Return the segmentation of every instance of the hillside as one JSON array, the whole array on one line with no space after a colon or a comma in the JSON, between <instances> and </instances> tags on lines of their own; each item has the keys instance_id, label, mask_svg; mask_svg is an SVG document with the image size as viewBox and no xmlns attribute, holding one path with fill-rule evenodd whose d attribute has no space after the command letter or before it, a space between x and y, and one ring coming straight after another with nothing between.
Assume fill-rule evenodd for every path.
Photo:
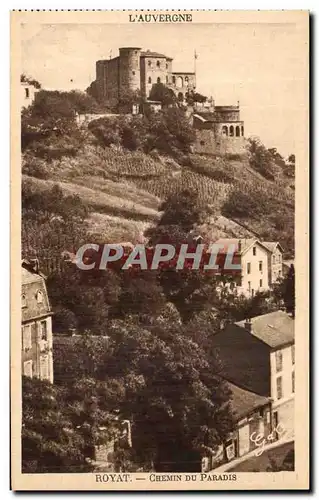
<instances>
[{"instance_id":1,"label":"hillside","mask_svg":"<svg viewBox=\"0 0 319 500\"><path fill-rule=\"evenodd\" d=\"M132 152L117 148L102 148L89 142L82 147L74 158L64 157L50 162L25 155L23 163L23 182L32 185L33 190L43 192L55 184L59 185L66 194L77 194L87 206L90 212L88 219L90 232L100 235L107 241L114 239L126 240L140 233L159 217L159 209L161 202L171 194L190 187L197 191L202 202L209 210L209 214L199 230L211 238L218 237L260 236L264 239L275 239L281 241L290 256L293 251L291 244L293 229L293 189L285 181L275 182L266 179L250 167L247 158L234 159L215 159L191 154L191 165L182 167L174 160L158 155L154 158L141 152ZM233 202L238 190L252 202L244 212L242 205L237 212ZM283 223L285 217L289 227Z\"/></svg>"},{"instance_id":2,"label":"hillside","mask_svg":"<svg viewBox=\"0 0 319 500\"><path fill-rule=\"evenodd\" d=\"M73 102L75 97L57 93L44 93L41 99L22 114L23 159L22 164L23 188L33 200L23 218L23 233L28 246L37 253L37 235L41 240L43 253L50 231L50 222L45 213L56 213L54 197L67 224L74 226L74 219L64 212L63 205L68 206L71 213L77 213L77 230L86 240L88 232L91 238L102 241L139 241L144 230L159 220L162 202L169 197L186 189L193 189L202 213L201 224L194 229L210 240L220 237L245 237L254 235L263 239L280 241L288 257L294 256L294 163L287 163L274 148L267 150L260 141L250 141L250 148L245 155L231 155L227 157L211 157L191 153L195 134L182 109L170 108L148 116L118 116L111 119L101 118L90 123L88 128L75 126L74 114L80 104ZM74 228L68 231L61 224L59 249L69 248L71 240L82 241L80 237L72 236ZM38 203L44 212L36 223L33 211L39 212ZM52 197L49 208L41 201ZM87 98L81 95L80 103ZM79 217L83 219L80 228Z\"/></svg>"}]
</instances>

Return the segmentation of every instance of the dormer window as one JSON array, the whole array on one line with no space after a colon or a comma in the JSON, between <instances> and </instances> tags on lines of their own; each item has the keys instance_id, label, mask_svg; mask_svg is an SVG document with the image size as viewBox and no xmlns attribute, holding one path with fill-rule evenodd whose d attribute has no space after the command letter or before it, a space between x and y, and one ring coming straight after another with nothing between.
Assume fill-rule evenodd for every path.
<instances>
[{"instance_id":1,"label":"dormer window","mask_svg":"<svg viewBox=\"0 0 319 500\"><path fill-rule=\"evenodd\" d=\"M37 291L36 295L36 299L38 304L42 304L43 302L43 294L40 290L38 291Z\"/></svg>"},{"instance_id":2,"label":"dormer window","mask_svg":"<svg viewBox=\"0 0 319 500\"><path fill-rule=\"evenodd\" d=\"M26 295L24 294L22 294L21 299L21 307L23 308L27 307Z\"/></svg>"}]
</instances>

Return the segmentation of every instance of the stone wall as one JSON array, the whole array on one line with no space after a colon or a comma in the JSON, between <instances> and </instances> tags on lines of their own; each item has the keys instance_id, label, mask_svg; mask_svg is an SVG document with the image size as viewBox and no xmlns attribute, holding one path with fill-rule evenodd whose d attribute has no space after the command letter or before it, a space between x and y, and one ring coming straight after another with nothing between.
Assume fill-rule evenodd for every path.
<instances>
[{"instance_id":1,"label":"stone wall","mask_svg":"<svg viewBox=\"0 0 319 500\"><path fill-rule=\"evenodd\" d=\"M213 129L209 129L195 130L196 139L194 145L194 153L213 155L218 155L222 156L228 154L245 154L246 141L243 136L239 137L235 137L223 136L218 133L214 127Z\"/></svg>"},{"instance_id":2,"label":"stone wall","mask_svg":"<svg viewBox=\"0 0 319 500\"><path fill-rule=\"evenodd\" d=\"M119 88L120 94L126 94L128 90L133 91L140 90L140 61L141 49L137 48L120 48L119 69Z\"/></svg>"},{"instance_id":3,"label":"stone wall","mask_svg":"<svg viewBox=\"0 0 319 500\"><path fill-rule=\"evenodd\" d=\"M157 83L168 84L168 64L165 57L160 57L146 56L141 58L141 89L144 96L148 97L150 93L152 86Z\"/></svg>"}]
</instances>

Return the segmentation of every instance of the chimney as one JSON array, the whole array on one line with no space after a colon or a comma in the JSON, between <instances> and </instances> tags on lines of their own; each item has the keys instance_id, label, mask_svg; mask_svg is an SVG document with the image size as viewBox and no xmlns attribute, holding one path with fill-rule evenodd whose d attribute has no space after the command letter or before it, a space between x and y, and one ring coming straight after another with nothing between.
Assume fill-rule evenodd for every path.
<instances>
[{"instance_id":1,"label":"chimney","mask_svg":"<svg viewBox=\"0 0 319 500\"><path fill-rule=\"evenodd\" d=\"M250 333L252 330L252 326L251 319L249 318L247 319L246 320L244 324L245 329L249 331Z\"/></svg>"}]
</instances>

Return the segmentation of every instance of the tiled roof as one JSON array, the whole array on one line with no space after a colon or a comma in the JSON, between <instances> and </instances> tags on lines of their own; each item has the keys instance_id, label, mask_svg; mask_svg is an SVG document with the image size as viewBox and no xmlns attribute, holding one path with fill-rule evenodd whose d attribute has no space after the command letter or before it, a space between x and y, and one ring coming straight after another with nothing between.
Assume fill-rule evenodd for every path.
<instances>
[{"instance_id":1,"label":"tiled roof","mask_svg":"<svg viewBox=\"0 0 319 500\"><path fill-rule=\"evenodd\" d=\"M234 419L238 420L248 415L254 411L270 403L270 399L264 396L259 395L255 393L241 388L233 383L227 382L230 389L232 393L232 398L230 404L232 410L234 414Z\"/></svg>"},{"instance_id":2,"label":"tiled roof","mask_svg":"<svg viewBox=\"0 0 319 500\"><path fill-rule=\"evenodd\" d=\"M141 52L141 57L154 57L165 58L167 57L163 54L155 52L149 51L143 51L145 52ZM170 59L169 57L168 59Z\"/></svg>"},{"instance_id":3,"label":"tiled roof","mask_svg":"<svg viewBox=\"0 0 319 500\"><path fill-rule=\"evenodd\" d=\"M283 248L281 246L279 242L264 242L263 240L262 244L268 248L272 253L273 253L278 245L280 249L282 253L283 252Z\"/></svg>"},{"instance_id":4,"label":"tiled roof","mask_svg":"<svg viewBox=\"0 0 319 500\"><path fill-rule=\"evenodd\" d=\"M224 245L224 248L226 252L229 247L229 245L235 245L235 252L238 252L242 254L250 248L254 243L258 241L257 239L249 238L250 239L240 238L221 238L216 241L213 243ZM239 250L239 245L241 249Z\"/></svg>"},{"instance_id":5,"label":"tiled roof","mask_svg":"<svg viewBox=\"0 0 319 500\"><path fill-rule=\"evenodd\" d=\"M294 319L284 311L280 310L251 318L251 334L272 348L276 348L294 342ZM235 324L245 329L245 321L240 321Z\"/></svg>"}]
</instances>

